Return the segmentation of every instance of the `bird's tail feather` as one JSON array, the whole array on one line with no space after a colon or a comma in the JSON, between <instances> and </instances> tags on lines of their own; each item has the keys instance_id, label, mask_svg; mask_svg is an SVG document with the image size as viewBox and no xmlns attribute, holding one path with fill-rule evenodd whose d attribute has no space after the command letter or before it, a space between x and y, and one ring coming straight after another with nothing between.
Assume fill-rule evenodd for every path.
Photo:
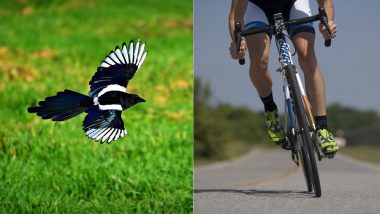
<instances>
[{"instance_id":1,"label":"bird's tail feather","mask_svg":"<svg viewBox=\"0 0 380 214\"><path fill-rule=\"evenodd\" d=\"M62 92L58 92L56 96L48 97L43 101L39 101L39 106L29 107L28 110L29 113L35 113L43 119L50 119L50 118L54 121L62 121L67 120L74 117L87 110L88 107L92 104L92 100L87 96L67 89Z\"/></svg>"}]
</instances>

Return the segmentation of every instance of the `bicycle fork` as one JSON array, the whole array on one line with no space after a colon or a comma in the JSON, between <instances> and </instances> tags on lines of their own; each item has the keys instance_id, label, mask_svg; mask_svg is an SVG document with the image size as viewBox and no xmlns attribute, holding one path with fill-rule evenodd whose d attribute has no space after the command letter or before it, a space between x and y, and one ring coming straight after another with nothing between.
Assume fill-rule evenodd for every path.
<instances>
[{"instance_id":1,"label":"bicycle fork","mask_svg":"<svg viewBox=\"0 0 380 214\"><path fill-rule=\"evenodd\" d=\"M295 120L294 119L292 107L292 101L290 95L289 85L284 74L283 75L283 88L285 96L285 124L284 129L289 132L292 132L286 134L286 139L290 145L292 157L292 159L299 167L299 158L298 154L299 148L296 147L300 147L299 146L296 140ZM286 116L287 116L289 117L290 125L289 129L287 126L288 126ZM282 72L286 72L285 70Z\"/></svg>"}]
</instances>

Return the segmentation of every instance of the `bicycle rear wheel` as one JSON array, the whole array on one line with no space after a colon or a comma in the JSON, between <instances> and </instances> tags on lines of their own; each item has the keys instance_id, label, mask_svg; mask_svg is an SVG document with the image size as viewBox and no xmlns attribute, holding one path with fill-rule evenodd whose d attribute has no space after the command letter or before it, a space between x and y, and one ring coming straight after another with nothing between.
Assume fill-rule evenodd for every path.
<instances>
[{"instance_id":1,"label":"bicycle rear wheel","mask_svg":"<svg viewBox=\"0 0 380 214\"><path fill-rule=\"evenodd\" d=\"M287 66L286 76L289 83L291 94L292 99L293 97L293 102L296 119L298 123L299 127L299 134L302 140L301 149L305 163L304 165L310 166L309 173L304 174L306 177L310 176L310 181L312 182L314 191L316 196L319 197L321 196L321 191L319 175L317 166L315 158L314 147L309 131L309 124L306 115L305 107L304 107L300 90L299 86L297 82L295 67L293 66ZM302 147L304 147L304 151L302 151Z\"/></svg>"}]
</instances>

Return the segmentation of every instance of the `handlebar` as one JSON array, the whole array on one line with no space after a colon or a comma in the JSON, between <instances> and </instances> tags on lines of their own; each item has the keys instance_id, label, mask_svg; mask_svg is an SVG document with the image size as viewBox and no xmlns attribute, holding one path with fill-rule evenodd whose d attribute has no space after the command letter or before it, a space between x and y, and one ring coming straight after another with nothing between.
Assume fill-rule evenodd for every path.
<instances>
[{"instance_id":1,"label":"handlebar","mask_svg":"<svg viewBox=\"0 0 380 214\"><path fill-rule=\"evenodd\" d=\"M238 54L240 50L241 40L241 32L242 32L241 28L241 24L238 22L236 22L235 25L235 41L237 45L237 52ZM239 63L240 65L244 65L245 63L245 59L243 58L244 59L239 59Z\"/></svg>"},{"instance_id":2,"label":"handlebar","mask_svg":"<svg viewBox=\"0 0 380 214\"><path fill-rule=\"evenodd\" d=\"M319 8L319 13L321 17L321 19L320 19L322 23L326 28L329 35L329 39L325 40L325 43L324 43L326 47L327 47L331 46L331 42L332 34L331 29L329 27L327 15L325 9L326 8L320 7Z\"/></svg>"},{"instance_id":3,"label":"handlebar","mask_svg":"<svg viewBox=\"0 0 380 214\"><path fill-rule=\"evenodd\" d=\"M325 40L325 41L324 45L327 47L331 46L331 42L332 34L331 29L329 28L327 15L324 7L319 7L319 14L313 16L292 20L288 21L284 23L286 29L292 26L297 25L308 23L320 20L323 25L327 28L327 31L329 35L329 39ZM238 53L240 49L241 37L256 34L263 33L272 32L275 30L275 26L273 25L266 26L252 29L244 31L241 30L241 25L238 21L235 24L235 41L237 44L237 51ZM239 59L239 64L243 65L245 63L245 59Z\"/></svg>"}]
</instances>

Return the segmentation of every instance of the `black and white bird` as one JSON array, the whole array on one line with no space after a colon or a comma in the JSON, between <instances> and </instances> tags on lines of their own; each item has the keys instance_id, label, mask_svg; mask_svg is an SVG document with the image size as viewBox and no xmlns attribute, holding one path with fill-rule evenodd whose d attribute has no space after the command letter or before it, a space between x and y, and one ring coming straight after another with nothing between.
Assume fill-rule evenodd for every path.
<instances>
[{"instance_id":1,"label":"black and white bird","mask_svg":"<svg viewBox=\"0 0 380 214\"><path fill-rule=\"evenodd\" d=\"M139 40L135 43L132 39L127 47L125 41L122 45L122 48L117 47L107 55L100 65L89 83L90 87L89 96L73 91L67 89L62 92L58 92L56 96L47 97L44 101L40 101L38 106L29 107L27 112L35 113L43 119L51 119L54 121L64 121L74 117L85 111L87 114L83 122L83 129L87 136L94 140L109 143L126 135L127 131L124 127L124 123L121 117L121 112L141 102L145 102L144 99L135 94L126 93L126 88L129 81L140 68L147 55L147 51L144 50L146 43Z\"/></svg>"}]
</instances>

